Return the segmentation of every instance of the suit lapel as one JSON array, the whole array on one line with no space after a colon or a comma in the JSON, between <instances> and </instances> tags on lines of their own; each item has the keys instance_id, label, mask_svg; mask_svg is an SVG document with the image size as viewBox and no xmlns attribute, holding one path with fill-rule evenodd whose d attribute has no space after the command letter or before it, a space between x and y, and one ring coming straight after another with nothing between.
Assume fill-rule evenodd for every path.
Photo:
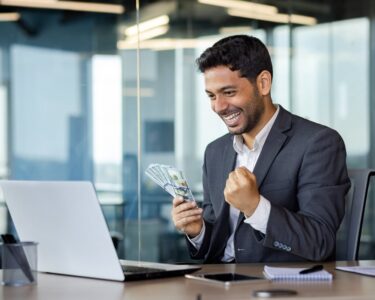
<instances>
[{"instance_id":1,"label":"suit lapel","mask_svg":"<svg viewBox=\"0 0 375 300\"><path fill-rule=\"evenodd\" d=\"M284 132L290 129L291 125L291 114L283 109L282 105L279 105L280 109L279 113L273 125L264 145L261 153L254 168L253 172L256 176L258 188L260 187L272 163L281 149L288 137ZM244 214L240 212L236 228L242 223L245 218Z\"/></svg>"},{"instance_id":2,"label":"suit lapel","mask_svg":"<svg viewBox=\"0 0 375 300\"><path fill-rule=\"evenodd\" d=\"M280 111L270 132L263 147L262 151L258 159L253 172L257 179L257 183L258 187L260 187L271 165L274 160L287 139L288 136L283 132L287 130L291 127L291 115L280 106Z\"/></svg>"},{"instance_id":3,"label":"suit lapel","mask_svg":"<svg viewBox=\"0 0 375 300\"><path fill-rule=\"evenodd\" d=\"M230 136L227 143L225 144L223 160L223 164L221 186L221 190L222 192L221 197L222 205L217 219L218 225L215 227L219 230L215 233L217 237L214 242L210 248L210 251L212 251L212 255L219 260L223 253L226 246L227 240L229 236L229 204L225 200L223 191L225 187L227 178L229 173L234 169L236 160L236 153L233 148L233 136Z\"/></svg>"},{"instance_id":4,"label":"suit lapel","mask_svg":"<svg viewBox=\"0 0 375 300\"><path fill-rule=\"evenodd\" d=\"M221 184L222 189L221 189L224 193L224 189L226 185L226 181L230 172L234 170L236 161L236 157L237 155L233 147L233 136L231 136L231 137L226 144L224 151L223 171L222 176L222 186ZM223 192L222 194L223 204L222 209L223 211L225 209L228 213L228 217L229 215L229 204L225 201L224 194ZM223 212L221 212L221 215L223 215Z\"/></svg>"},{"instance_id":5,"label":"suit lapel","mask_svg":"<svg viewBox=\"0 0 375 300\"><path fill-rule=\"evenodd\" d=\"M236 161L236 157L237 155L233 147L233 136L228 140L231 141L227 143L224 152L223 172L222 177L223 175L223 187L225 187L226 181L230 172L234 170Z\"/></svg>"}]
</instances>

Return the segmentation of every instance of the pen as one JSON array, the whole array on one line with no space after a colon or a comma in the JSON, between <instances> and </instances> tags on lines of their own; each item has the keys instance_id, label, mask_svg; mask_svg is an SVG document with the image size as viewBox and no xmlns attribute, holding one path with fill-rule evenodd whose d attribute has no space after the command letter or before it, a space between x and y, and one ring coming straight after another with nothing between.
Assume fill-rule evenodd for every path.
<instances>
[{"instance_id":1,"label":"pen","mask_svg":"<svg viewBox=\"0 0 375 300\"><path fill-rule=\"evenodd\" d=\"M304 269L299 272L299 274L306 274L313 273L318 271L323 270L323 265L315 265L311 267L310 268Z\"/></svg>"}]
</instances>

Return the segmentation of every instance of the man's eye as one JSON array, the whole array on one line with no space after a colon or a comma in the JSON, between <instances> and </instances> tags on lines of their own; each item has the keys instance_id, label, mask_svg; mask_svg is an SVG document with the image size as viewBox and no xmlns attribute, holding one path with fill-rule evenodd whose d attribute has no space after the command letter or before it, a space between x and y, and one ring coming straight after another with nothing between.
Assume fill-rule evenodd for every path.
<instances>
[{"instance_id":1,"label":"man's eye","mask_svg":"<svg viewBox=\"0 0 375 300\"><path fill-rule=\"evenodd\" d=\"M215 98L216 97L212 94L209 94L207 95L210 100L214 100Z\"/></svg>"},{"instance_id":2,"label":"man's eye","mask_svg":"<svg viewBox=\"0 0 375 300\"><path fill-rule=\"evenodd\" d=\"M231 91L225 91L224 94L226 96L231 96L235 95L235 91L233 90L229 90Z\"/></svg>"}]
</instances>

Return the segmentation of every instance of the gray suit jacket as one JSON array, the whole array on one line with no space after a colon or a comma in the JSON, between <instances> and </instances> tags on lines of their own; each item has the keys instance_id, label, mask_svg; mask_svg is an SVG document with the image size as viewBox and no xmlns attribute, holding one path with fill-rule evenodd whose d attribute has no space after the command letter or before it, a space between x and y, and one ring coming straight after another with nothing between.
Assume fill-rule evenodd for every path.
<instances>
[{"instance_id":1,"label":"gray suit jacket","mask_svg":"<svg viewBox=\"0 0 375 300\"><path fill-rule=\"evenodd\" d=\"M235 231L234 241L236 262L301 261L305 260L320 261L334 259L336 233L344 214L345 205L344 200L350 185L346 165L346 152L344 142L337 132L327 127L312 122L291 114L280 106L280 112L270 132L254 169L260 193L271 202L271 210L265 235L243 222L244 217L241 212ZM198 251L188 242L192 258L203 259L207 263L220 263L229 235L229 205L225 202L223 192L228 174L235 168L236 154L233 148L233 135L227 134L207 145L203 169L203 185L204 189L203 214L206 230L202 246Z\"/></svg>"}]
</instances>

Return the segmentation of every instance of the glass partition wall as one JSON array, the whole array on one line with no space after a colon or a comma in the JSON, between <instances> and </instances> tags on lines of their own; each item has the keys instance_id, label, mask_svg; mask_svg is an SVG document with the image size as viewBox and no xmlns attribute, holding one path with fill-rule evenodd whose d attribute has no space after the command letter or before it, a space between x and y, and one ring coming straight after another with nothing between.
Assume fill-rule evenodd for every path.
<instances>
[{"instance_id":1,"label":"glass partition wall","mask_svg":"<svg viewBox=\"0 0 375 300\"><path fill-rule=\"evenodd\" d=\"M371 1L227 1L153 1L131 0L125 1L106 1L125 6L125 12L114 14L64 11L0 6L0 12L13 9L21 14L18 21L0 22L0 146L0 177L14 179L57 180L88 180L94 183L111 233L116 243L120 258L167 262L190 262L183 235L175 230L170 215L172 198L145 175L144 171L151 162L172 165L184 171L197 201L202 201L201 169L205 145L226 132L226 128L210 108L208 99L204 92L203 77L197 70L195 60L202 51L221 38L233 34L249 34L260 38L269 48L274 66L272 97L275 102L299 115L334 128L344 137L348 153L349 168L373 167L370 159L374 152L374 142L371 138L371 118L370 109L372 96L370 92L371 40ZM374 199L370 199L364 229L362 258L373 258L375 240L373 208ZM0 231L13 230L2 201Z\"/></svg>"}]
</instances>

